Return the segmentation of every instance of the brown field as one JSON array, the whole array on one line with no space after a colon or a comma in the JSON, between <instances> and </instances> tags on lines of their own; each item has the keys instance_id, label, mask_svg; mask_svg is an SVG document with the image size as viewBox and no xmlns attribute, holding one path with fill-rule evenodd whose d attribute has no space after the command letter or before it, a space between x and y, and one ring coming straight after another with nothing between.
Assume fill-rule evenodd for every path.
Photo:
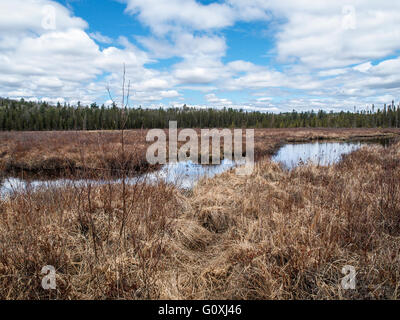
<instances>
[{"instance_id":1,"label":"brown field","mask_svg":"<svg viewBox=\"0 0 400 320\"><path fill-rule=\"evenodd\" d=\"M399 299L400 277L400 141L385 149L376 145L367 146L347 156L338 164L327 167L305 165L288 172L271 162L268 157L285 141L308 141L314 139L358 139L398 135L400 130L330 129L256 130L256 153L259 159L252 176L237 176L232 170L212 179L204 179L189 193L164 184L127 186L123 184L79 187L72 185L62 190L47 189L15 195L0 202L0 299ZM1 163L3 171L18 162L24 169L41 165L53 157L85 167L87 163L102 167L105 154L118 163L119 137L117 132L44 132L40 133L0 133ZM130 130L126 135L126 152L139 158L144 156L139 150L145 150L144 132ZM41 288L42 266L53 265L57 272L57 289L48 291ZM346 265L355 266L357 273L356 290L345 290L341 288L342 268Z\"/></svg>"}]
</instances>

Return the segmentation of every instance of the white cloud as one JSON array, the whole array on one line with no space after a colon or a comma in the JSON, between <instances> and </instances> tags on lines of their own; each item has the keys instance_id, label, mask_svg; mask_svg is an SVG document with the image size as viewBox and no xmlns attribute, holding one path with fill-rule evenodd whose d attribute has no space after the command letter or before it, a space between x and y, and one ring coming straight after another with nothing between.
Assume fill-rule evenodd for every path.
<instances>
[{"instance_id":1,"label":"white cloud","mask_svg":"<svg viewBox=\"0 0 400 320\"><path fill-rule=\"evenodd\" d=\"M226 65L233 71L236 72L246 72L253 71L257 70L257 65L256 67L253 63L241 60L238 60L230 62Z\"/></svg>"},{"instance_id":2,"label":"white cloud","mask_svg":"<svg viewBox=\"0 0 400 320\"><path fill-rule=\"evenodd\" d=\"M260 97L262 98L257 98L257 101L260 102L268 102L272 100L272 98L270 97Z\"/></svg>"},{"instance_id":3,"label":"white cloud","mask_svg":"<svg viewBox=\"0 0 400 320\"><path fill-rule=\"evenodd\" d=\"M138 37L138 40L148 49L149 49L153 56L157 58L168 58L176 56L182 57L186 59L196 58L204 56L211 57L220 57L224 55L226 50L226 46L225 39L221 37L213 35L194 35L190 33L181 31L181 32L172 34L170 41L164 38L150 37L151 38L142 37Z\"/></svg>"},{"instance_id":4,"label":"white cloud","mask_svg":"<svg viewBox=\"0 0 400 320\"><path fill-rule=\"evenodd\" d=\"M165 91L161 91L160 93L163 98L175 98L180 96L180 94L175 90L169 90Z\"/></svg>"},{"instance_id":5,"label":"white cloud","mask_svg":"<svg viewBox=\"0 0 400 320\"><path fill-rule=\"evenodd\" d=\"M69 11L63 6L56 2L48 0L11 0L13 1L2 0L0 3L0 34L5 35L16 34L20 35L34 32L35 33L41 34L47 31L44 27L46 27L46 19L47 15L53 13L46 10L49 7L54 9L54 17L56 30L64 31L70 28L86 29L87 23L82 19L77 17L73 17Z\"/></svg>"},{"instance_id":6,"label":"white cloud","mask_svg":"<svg viewBox=\"0 0 400 320\"><path fill-rule=\"evenodd\" d=\"M139 19L145 24L151 27L156 34L164 34L178 28L186 27L197 30L204 30L227 27L233 25L235 18L234 13L231 7L223 3L214 3L207 5L200 4L194 0L148 0L144 1L140 0L124 0L127 4L127 12L133 14L138 15Z\"/></svg>"},{"instance_id":7,"label":"white cloud","mask_svg":"<svg viewBox=\"0 0 400 320\"><path fill-rule=\"evenodd\" d=\"M367 62L367 63L360 64L354 67L353 69L357 71L362 72L364 73L369 71L372 67L372 66L371 62Z\"/></svg>"},{"instance_id":8,"label":"white cloud","mask_svg":"<svg viewBox=\"0 0 400 320\"><path fill-rule=\"evenodd\" d=\"M206 67L191 67L187 64L181 64L177 69L174 74L177 79L182 83L197 84L206 84L211 83L216 80L217 80L219 76L218 72L218 68Z\"/></svg>"},{"instance_id":9,"label":"white cloud","mask_svg":"<svg viewBox=\"0 0 400 320\"><path fill-rule=\"evenodd\" d=\"M349 71L348 70L344 68L340 68L342 69L335 69L323 70L318 73L321 77L333 76L342 75L340 74L344 74Z\"/></svg>"},{"instance_id":10,"label":"white cloud","mask_svg":"<svg viewBox=\"0 0 400 320\"><path fill-rule=\"evenodd\" d=\"M215 94L211 93L213 94L207 94L205 97L207 101L211 103L216 105L229 106L233 104L229 99L223 98L218 98Z\"/></svg>"},{"instance_id":11,"label":"white cloud","mask_svg":"<svg viewBox=\"0 0 400 320\"><path fill-rule=\"evenodd\" d=\"M108 44L110 44L114 41L109 37L105 36L99 32L94 32L89 34L91 38L92 38L97 41L101 43Z\"/></svg>"},{"instance_id":12,"label":"white cloud","mask_svg":"<svg viewBox=\"0 0 400 320\"><path fill-rule=\"evenodd\" d=\"M364 62L366 60L384 58L400 49L400 21L398 17L400 6L399 2L374 0L370 1L355 0L351 1L338 0L340 1L306 0L293 2L288 0L280 1L266 1L266 5L278 15L282 15L287 19L287 23L283 24L277 36L278 43L277 48L279 56L282 60L294 58L312 68L341 67ZM355 20L354 29L343 27L343 20L349 18ZM345 11L346 6L354 9L354 14Z\"/></svg>"}]
</instances>

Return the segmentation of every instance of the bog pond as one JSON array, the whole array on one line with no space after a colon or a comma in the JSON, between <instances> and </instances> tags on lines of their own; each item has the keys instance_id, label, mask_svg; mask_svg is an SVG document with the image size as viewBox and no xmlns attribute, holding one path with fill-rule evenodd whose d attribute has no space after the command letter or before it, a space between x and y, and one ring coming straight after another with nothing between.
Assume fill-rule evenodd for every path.
<instances>
[{"instance_id":1,"label":"bog pond","mask_svg":"<svg viewBox=\"0 0 400 320\"><path fill-rule=\"evenodd\" d=\"M339 162L344 154L348 154L368 144L380 144L385 147L390 143L384 139L383 140L356 142L330 142L290 143L283 145L270 160L280 163L283 168L289 170L303 164L312 163L324 166L333 164ZM190 189L201 179L206 177L211 178L216 175L236 167L237 163L227 160L222 160L220 165L201 165L190 162L181 162L164 165L160 170L127 179L127 184L134 184L142 182L151 183L156 183L160 181L173 184L180 188L186 189ZM90 180L86 179L82 180L63 179L51 180L24 180L17 178L5 178L0 183L0 197L3 198L15 192L31 191L50 188L56 188L68 186L83 186L88 184L97 185L107 184L111 181L103 180ZM111 183L120 183L121 179L114 179Z\"/></svg>"},{"instance_id":2,"label":"bog pond","mask_svg":"<svg viewBox=\"0 0 400 320\"><path fill-rule=\"evenodd\" d=\"M272 161L280 163L285 169L292 169L303 164L311 163L323 166L331 165L340 161L343 155L348 154L360 148L365 143L359 142L317 142L313 143L307 143L287 144L280 148L276 154L271 159Z\"/></svg>"}]
</instances>

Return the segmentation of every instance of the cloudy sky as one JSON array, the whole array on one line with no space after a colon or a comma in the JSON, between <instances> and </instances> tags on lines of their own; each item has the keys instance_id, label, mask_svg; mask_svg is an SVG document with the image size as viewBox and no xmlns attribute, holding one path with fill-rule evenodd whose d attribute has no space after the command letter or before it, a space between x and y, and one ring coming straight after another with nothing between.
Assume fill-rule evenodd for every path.
<instances>
[{"instance_id":1,"label":"cloudy sky","mask_svg":"<svg viewBox=\"0 0 400 320\"><path fill-rule=\"evenodd\" d=\"M122 67L126 63L127 77L132 83L130 106L159 107L188 105L202 107L227 107L262 110L275 112L293 110L352 110L355 106L362 108L400 100L400 1L386 0L295 0L100 0L0 0L0 96L55 102L109 103L106 87L110 87L116 100L120 94Z\"/></svg>"}]
</instances>

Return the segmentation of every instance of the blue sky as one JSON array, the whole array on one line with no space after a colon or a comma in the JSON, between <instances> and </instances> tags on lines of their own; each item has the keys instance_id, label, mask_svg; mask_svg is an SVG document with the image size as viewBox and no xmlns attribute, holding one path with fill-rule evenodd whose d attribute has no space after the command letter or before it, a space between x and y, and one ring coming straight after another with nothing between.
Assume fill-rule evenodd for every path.
<instances>
[{"instance_id":1,"label":"blue sky","mask_svg":"<svg viewBox=\"0 0 400 320\"><path fill-rule=\"evenodd\" d=\"M389 1L367 0L340 1L306 0L300 1L280 0L222 0L218 1L172 0L3 0L0 4L0 72L4 75L0 80L0 96L55 102L110 103L106 88L110 89L115 100L120 96L122 65L126 64L127 78L132 82L130 107L164 107L188 105L202 108L209 107L219 108L227 107L274 112L297 110L353 110L354 106L363 109L399 100L400 71L400 4Z\"/></svg>"}]
</instances>

